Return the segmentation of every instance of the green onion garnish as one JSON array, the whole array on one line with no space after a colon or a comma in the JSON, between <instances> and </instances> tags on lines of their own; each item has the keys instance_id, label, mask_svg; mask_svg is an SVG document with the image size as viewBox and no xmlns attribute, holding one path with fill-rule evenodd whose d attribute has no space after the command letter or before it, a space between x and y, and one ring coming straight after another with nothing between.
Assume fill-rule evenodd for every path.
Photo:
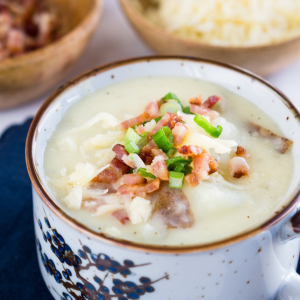
<instances>
[{"instance_id":1,"label":"green onion garnish","mask_svg":"<svg viewBox=\"0 0 300 300\"><path fill-rule=\"evenodd\" d=\"M148 134L149 134L148 132L144 132L144 133L140 135L141 138L137 144L137 145L140 149L144 147L148 142Z\"/></svg>"},{"instance_id":2,"label":"green onion garnish","mask_svg":"<svg viewBox=\"0 0 300 300\"><path fill-rule=\"evenodd\" d=\"M173 139L173 135L171 130L169 127L165 126L164 126L153 135L153 140L159 148L165 152L166 154L173 146L173 142L172 144Z\"/></svg>"},{"instance_id":3,"label":"green onion garnish","mask_svg":"<svg viewBox=\"0 0 300 300\"><path fill-rule=\"evenodd\" d=\"M190 107L188 106L186 107L182 110L185 114L190 114L194 115L195 114L190 111Z\"/></svg>"},{"instance_id":4,"label":"green onion garnish","mask_svg":"<svg viewBox=\"0 0 300 300\"><path fill-rule=\"evenodd\" d=\"M159 117L158 117L154 119L157 124L158 122L162 117L163 116L161 116Z\"/></svg>"},{"instance_id":5,"label":"green onion garnish","mask_svg":"<svg viewBox=\"0 0 300 300\"><path fill-rule=\"evenodd\" d=\"M173 147L166 153L169 158L171 158L174 154L175 156L175 154L177 151L177 149Z\"/></svg>"},{"instance_id":6,"label":"green onion garnish","mask_svg":"<svg viewBox=\"0 0 300 300\"><path fill-rule=\"evenodd\" d=\"M164 115L169 112L170 113L175 113L175 115L178 111L182 111L182 106L175 100L168 100L168 101L161 105L159 112L160 112L160 115Z\"/></svg>"},{"instance_id":7,"label":"green onion garnish","mask_svg":"<svg viewBox=\"0 0 300 300\"><path fill-rule=\"evenodd\" d=\"M162 98L159 103L160 106L165 102L169 100L174 100L180 104L182 110L183 108L183 107L178 97L176 97L178 96L174 94L170 92L171 93L169 93Z\"/></svg>"},{"instance_id":8,"label":"green onion garnish","mask_svg":"<svg viewBox=\"0 0 300 300\"><path fill-rule=\"evenodd\" d=\"M128 129L125 136L125 143L127 144L129 142L134 142L136 144L140 141L142 137L135 132L134 129L130 128L128 128Z\"/></svg>"},{"instance_id":9,"label":"green onion garnish","mask_svg":"<svg viewBox=\"0 0 300 300\"><path fill-rule=\"evenodd\" d=\"M167 167L169 171L173 171L180 172L184 173L185 175L191 173L192 169L193 168L189 165L192 163L192 158L190 157L187 159L184 158L180 156L179 156L166 160Z\"/></svg>"},{"instance_id":10,"label":"green onion garnish","mask_svg":"<svg viewBox=\"0 0 300 300\"><path fill-rule=\"evenodd\" d=\"M139 154L140 152L140 148L133 142L129 142L125 144L125 150L129 153L134 153Z\"/></svg>"},{"instance_id":11,"label":"green onion garnish","mask_svg":"<svg viewBox=\"0 0 300 300\"><path fill-rule=\"evenodd\" d=\"M136 124L131 127L131 128L135 130L136 129L138 125L136 125Z\"/></svg>"},{"instance_id":12,"label":"green onion garnish","mask_svg":"<svg viewBox=\"0 0 300 300\"><path fill-rule=\"evenodd\" d=\"M169 175L169 187L174 188L182 188L183 183L184 173L180 172L171 171Z\"/></svg>"},{"instance_id":13,"label":"green onion garnish","mask_svg":"<svg viewBox=\"0 0 300 300\"><path fill-rule=\"evenodd\" d=\"M215 127L211 124L202 116L198 114L197 114L194 119L195 123L204 129L207 133L213 137L218 138L222 132L223 128L219 125L216 127Z\"/></svg>"},{"instance_id":14,"label":"green onion garnish","mask_svg":"<svg viewBox=\"0 0 300 300\"><path fill-rule=\"evenodd\" d=\"M139 168L137 171L137 173L141 175L141 176L145 178L156 179L156 178L157 177L152 174L148 172L147 172L146 168Z\"/></svg>"}]
</instances>

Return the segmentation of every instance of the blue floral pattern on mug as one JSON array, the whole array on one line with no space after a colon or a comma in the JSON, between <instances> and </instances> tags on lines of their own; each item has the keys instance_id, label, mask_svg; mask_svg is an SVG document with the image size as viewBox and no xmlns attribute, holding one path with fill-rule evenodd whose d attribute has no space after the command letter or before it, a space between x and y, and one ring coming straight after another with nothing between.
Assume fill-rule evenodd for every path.
<instances>
[{"instance_id":1,"label":"blue floral pattern on mug","mask_svg":"<svg viewBox=\"0 0 300 300\"><path fill-rule=\"evenodd\" d=\"M148 265L149 263L138 265L134 264L131 260L124 260L123 264L117 261L112 259L104 253L94 254L90 248L84 245L77 251L78 255L73 252L73 251L56 229L52 229L51 224L46 216L44 219L46 226L46 231L43 230L43 225L40 219L37 222L43 234L44 242L49 243L52 251L60 261L64 270L61 272L57 269L52 259L42 252L42 247L41 242L37 239L38 250L43 264L48 274L54 277L57 283L63 285L68 293L63 293L61 300L83 299L98 300L109 300L113 298L120 300L139 299L147 293L153 293L155 290L152 285L156 282L163 279L168 279L169 276L167 275L155 281L151 281L148 277L141 277L138 284L131 281L124 281L119 279L113 278L111 291L104 283L105 279L107 278L109 273L114 274L119 274L124 278L131 274L131 269ZM80 271L87 270L94 266L98 270L106 273L102 279L95 275L92 283L81 276ZM86 262L85 266L82 261Z\"/></svg>"}]
</instances>

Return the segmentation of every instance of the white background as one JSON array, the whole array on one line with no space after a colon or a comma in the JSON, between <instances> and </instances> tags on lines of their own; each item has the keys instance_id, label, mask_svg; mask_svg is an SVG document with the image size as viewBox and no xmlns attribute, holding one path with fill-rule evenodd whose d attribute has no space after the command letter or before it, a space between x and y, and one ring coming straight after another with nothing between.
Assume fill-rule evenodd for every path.
<instances>
[{"instance_id":1,"label":"white background","mask_svg":"<svg viewBox=\"0 0 300 300\"><path fill-rule=\"evenodd\" d=\"M105 0L102 17L97 31L89 46L83 56L78 62L71 73L64 81L66 81L83 72L103 64L113 61L131 57L150 55L155 54L137 35L123 14L117 0ZM300 59L291 66L284 70L267 78L270 82L285 93L300 110ZM9 126L13 124L19 124L25 121L29 117L33 117L47 96L47 94L35 102L12 109L0 111L0 134Z\"/></svg>"}]
</instances>

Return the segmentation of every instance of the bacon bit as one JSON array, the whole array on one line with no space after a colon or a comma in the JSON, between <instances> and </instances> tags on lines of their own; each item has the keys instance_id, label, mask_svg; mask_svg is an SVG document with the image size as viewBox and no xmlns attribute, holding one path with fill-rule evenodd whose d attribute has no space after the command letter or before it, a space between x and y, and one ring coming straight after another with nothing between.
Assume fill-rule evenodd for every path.
<instances>
[{"instance_id":1,"label":"bacon bit","mask_svg":"<svg viewBox=\"0 0 300 300\"><path fill-rule=\"evenodd\" d=\"M277 151L281 152L283 154L293 145L293 141L290 140L286 138L282 137L263 127L259 125L252 123L250 123L249 126L253 136L255 135L259 135L266 138L273 139L275 143L275 147Z\"/></svg>"},{"instance_id":2,"label":"bacon bit","mask_svg":"<svg viewBox=\"0 0 300 300\"><path fill-rule=\"evenodd\" d=\"M111 162L109 167L104 170L97 175L93 180L94 181L98 182L113 183L115 182L130 170L130 167L124 163L116 157L111 161Z\"/></svg>"},{"instance_id":3,"label":"bacon bit","mask_svg":"<svg viewBox=\"0 0 300 300\"><path fill-rule=\"evenodd\" d=\"M144 185L121 185L118 190L118 193L121 195L125 195L133 197L136 195L145 198L145 197L147 193L151 193L159 189L160 184L160 180L158 178L156 179L151 181Z\"/></svg>"},{"instance_id":4,"label":"bacon bit","mask_svg":"<svg viewBox=\"0 0 300 300\"><path fill-rule=\"evenodd\" d=\"M237 151L235 152L238 157L242 157L246 159L247 160L249 160L250 157L250 153L244 148L240 146L238 146L237 149Z\"/></svg>"},{"instance_id":5,"label":"bacon bit","mask_svg":"<svg viewBox=\"0 0 300 300\"><path fill-rule=\"evenodd\" d=\"M173 142L175 145L179 145L183 143L185 137L188 131L188 129L184 124L180 123L176 123L175 126L172 131L173 137Z\"/></svg>"},{"instance_id":6,"label":"bacon bit","mask_svg":"<svg viewBox=\"0 0 300 300\"><path fill-rule=\"evenodd\" d=\"M206 151L202 148L202 147L190 145L184 145L180 147L177 147L177 151L184 156L196 156L201 154Z\"/></svg>"},{"instance_id":7,"label":"bacon bit","mask_svg":"<svg viewBox=\"0 0 300 300\"><path fill-rule=\"evenodd\" d=\"M220 101L222 101L220 97L213 95L214 96L210 96L202 105L203 108L207 108L210 109L216 104Z\"/></svg>"},{"instance_id":8,"label":"bacon bit","mask_svg":"<svg viewBox=\"0 0 300 300\"><path fill-rule=\"evenodd\" d=\"M167 113L170 115L171 119L165 126L167 126L172 130L175 126L177 123L181 122L182 117L176 116L178 115L171 113Z\"/></svg>"},{"instance_id":9,"label":"bacon bit","mask_svg":"<svg viewBox=\"0 0 300 300\"><path fill-rule=\"evenodd\" d=\"M23 53L25 50L25 35L21 30L15 29L10 29L7 36L6 46L8 50L11 54L16 55Z\"/></svg>"},{"instance_id":10,"label":"bacon bit","mask_svg":"<svg viewBox=\"0 0 300 300\"><path fill-rule=\"evenodd\" d=\"M150 132L148 137L149 141L152 140L152 136L164 126L171 120L171 118L170 114L165 114L158 122L155 126L153 130Z\"/></svg>"},{"instance_id":11,"label":"bacon bit","mask_svg":"<svg viewBox=\"0 0 300 300\"><path fill-rule=\"evenodd\" d=\"M248 172L250 168L245 159L246 158L240 157L234 157L228 161L228 165L229 171L232 177L239 178L246 175L248 176Z\"/></svg>"},{"instance_id":12,"label":"bacon bit","mask_svg":"<svg viewBox=\"0 0 300 300\"><path fill-rule=\"evenodd\" d=\"M152 154L152 149L158 149L158 148L154 141L152 139L149 143L142 148L140 153L139 155L146 165L150 165L151 164L154 157L153 152Z\"/></svg>"},{"instance_id":13,"label":"bacon bit","mask_svg":"<svg viewBox=\"0 0 300 300\"><path fill-rule=\"evenodd\" d=\"M189 99L189 103L193 105L201 106L202 102L202 97L200 94L199 97L194 97Z\"/></svg>"},{"instance_id":14,"label":"bacon bit","mask_svg":"<svg viewBox=\"0 0 300 300\"><path fill-rule=\"evenodd\" d=\"M115 211L112 213L112 217L113 216L124 225L126 223L130 220L127 212L125 209L122 209L120 210Z\"/></svg>"},{"instance_id":15,"label":"bacon bit","mask_svg":"<svg viewBox=\"0 0 300 300\"><path fill-rule=\"evenodd\" d=\"M216 172L218 169L218 165L211 155L206 151L203 152L203 153L193 158L193 162L194 166L193 173L197 175L198 181L209 179L209 175Z\"/></svg>"},{"instance_id":16,"label":"bacon bit","mask_svg":"<svg viewBox=\"0 0 300 300\"><path fill-rule=\"evenodd\" d=\"M116 153L118 159L122 161L124 155L128 155L128 152L126 151L124 146L120 144L116 144L113 148L112 150Z\"/></svg>"},{"instance_id":17,"label":"bacon bit","mask_svg":"<svg viewBox=\"0 0 300 300\"><path fill-rule=\"evenodd\" d=\"M143 125L142 124L138 126L135 130L138 134L142 134L145 133L145 129Z\"/></svg>"},{"instance_id":18,"label":"bacon bit","mask_svg":"<svg viewBox=\"0 0 300 300\"><path fill-rule=\"evenodd\" d=\"M188 183L190 187L194 187L198 185L199 184L197 176L195 173L192 173L187 175L186 174L185 179Z\"/></svg>"},{"instance_id":19,"label":"bacon bit","mask_svg":"<svg viewBox=\"0 0 300 300\"><path fill-rule=\"evenodd\" d=\"M161 156L156 156L153 160L151 166L152 169L155 176L162 180L166 180L165 181L169 180L169 172L167 168L167 165L163 157Z\"/></svg>"},{"instance_id":20,"label":"bacon bit","mask_svg":"<svg viewBox=\"0 0 300 300\"><path fill-rule=\"evenodd\" d=\"M152 119L157 118L159 115L159 105L157 101L153 101L151 102L146 106L145 111L146 112L149 114L149 118Z\"/></svg>"},{"instance_id":21,"label":"bacon bit","mask_svg":"<svg viewBox=\"0 0 300 300\"><path fill-rule=\"evenodd\" d=\"M139 174L125 174L123 177L123 183L127 185L131 185L144 184L148 181Z\"/></svg>"},{"instance_id":22,"label":"bacon bit","mask_svg":"<svg viewBox=\"0 0 300 300\"><path fill-rule=\"evenodd\" d=\"M140 116L127 120L123 122L119 125L119 130L126 130L131 127L135 125L141 124L142 123L148 120L149 120L149 114L146 112L145 112L140 115Z\"/></svg>"},{"instance_id":23,"label":"bacon bit","mask_svg":"<svg viewBox=\"0 0 300 300\"><path fill-rule=\"evenodd\" d=\"M168 160L170 158L160 149L156 148L152 148L151 151L152 155L154 156L152 157L161 156L164 160Z\"/></svg>"},{"instance_id":24,"label":"bacon bit","mask_svg":"<svg viewBox=\"0 0 300 300\"><path fill-rule=\"evenodd\" d=\"M134 161L129 158L127 154L126 156L125 153L122 157L122 161L127 165L132 168L135 168L136 167Z\"/></svg>"},{"instance_id":25,"label":"bacon bit","mask_svg":"<svg viewBox=\"0 0 300 300\"><path fill-rule=\"evenodd\" d=\"M211 120L213 120L219 116L219 113L216 111L212 110L208 108L204 108L201 106L194 105L190 105L190 111L195 114L199 114L203 116L209 116Z\"/></svg>"}]
</instances>

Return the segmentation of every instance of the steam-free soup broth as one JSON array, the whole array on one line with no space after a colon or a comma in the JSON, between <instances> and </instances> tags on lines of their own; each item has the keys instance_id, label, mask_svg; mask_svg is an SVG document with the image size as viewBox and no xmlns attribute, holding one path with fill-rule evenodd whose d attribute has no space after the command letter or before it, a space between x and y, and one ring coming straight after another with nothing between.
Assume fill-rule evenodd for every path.
<instances>
[{"instance_id":1,"label":"steam-free soup broth","mask_svg":"<svg viewBox=\"0 0 300 300\"><path fill-rule=\"evenodd\" d=\"M176 77L148 77L114 84L80 100L68 109L46 145L44 156L44 167L50 193L66 213L93 230L114 237L141 243L167 245L183 245L202 244L224 239L258 226L274 215L284 202L291 178L293 163L291 151L292 142L286 139L275 123L267 114L245 99L222 87L205 81Z\"/></svg>"}]
</instances>

